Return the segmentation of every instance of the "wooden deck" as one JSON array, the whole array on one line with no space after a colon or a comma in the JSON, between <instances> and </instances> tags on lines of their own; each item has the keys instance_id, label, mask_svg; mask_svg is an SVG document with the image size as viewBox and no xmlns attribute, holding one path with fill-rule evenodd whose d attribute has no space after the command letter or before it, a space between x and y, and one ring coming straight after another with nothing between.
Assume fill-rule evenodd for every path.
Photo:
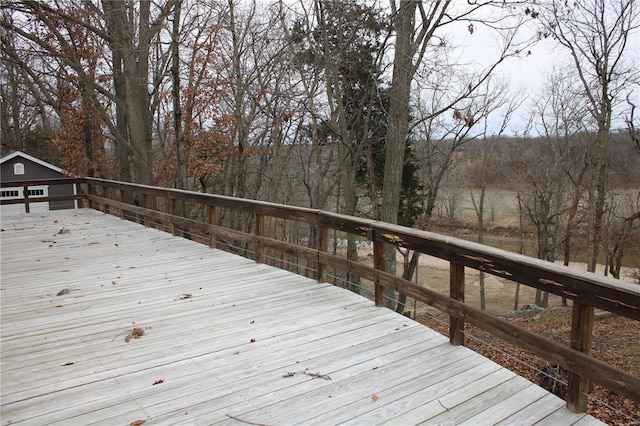
<instances>
[{"instance_id":1,"label":"wooden deck","mask_svg":"<svg viewBox=\"0 0 640 426\"><path fill-rule=\"evenodd\" d=\"M264 425L391 424L598 424L592 417L567 411L561 399L466 348L450 346L446 338L417 323L347 291L151 229L88 209L2 217L1 248L1 424L128 424L142 419L148 424L260 424ZM134 328L144 329L144 335L125 341Z\"/></svg>"}]
</instances>

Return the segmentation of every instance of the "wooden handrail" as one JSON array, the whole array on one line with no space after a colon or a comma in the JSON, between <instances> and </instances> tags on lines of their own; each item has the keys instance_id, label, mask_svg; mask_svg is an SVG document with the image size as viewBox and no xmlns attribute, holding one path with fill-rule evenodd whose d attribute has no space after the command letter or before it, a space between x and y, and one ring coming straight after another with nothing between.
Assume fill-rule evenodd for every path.
<instances>
[{"instance_id":1,"label":"wooden handrail","mask_svg":"<svg viewBox=\"0 0 640 426\"><path fill-rule=\"evenodd\" d=\"M450 316L450 340L452 344L464 344L464 323L469 323L528 350L569 370L567 406L576 411L586 411L586 391L591 380L636 402L640 402L640 378L589 356L594 307L640 321L640 286L586 272L464 240L406 227L319 210L217 195L91 178L70 178L21 182L2 182L1 187L69 184L74 183L83 188L78 195L66 197L94 203L104 210L117 210L140 216L148 227L150 220L167 223L174 235L182 229L198 230L208 236L208 243L214 248L222 240L233 240L256 247L255 261L264 262L266 249L301 257L317 264L317 280L324 280L327 267L355 274L374 283L376 305L383 305L384 288L392 289L436 308ZM574 306L570 347L531 332L464 303L464 268L471 268L571 299ZM450 293L445 295L384 272L384 244L391 244L450 261ZM335 230L356 235L372 242L374 249L374 268L330 254L328 250L328 230ZM270 238L265 225L267 218L283 219L308 224L317 228L316 249ZM218 222L218 215L224 209L254 215L255 231L251 233L225 228ZM199 204L207 209L204 221L180 217L177 202ZM158 200L165 200L170 211L164 212L157 208ZM24 200L2 201L3 205L30 201Z\"/></svg>"}]
</instances>

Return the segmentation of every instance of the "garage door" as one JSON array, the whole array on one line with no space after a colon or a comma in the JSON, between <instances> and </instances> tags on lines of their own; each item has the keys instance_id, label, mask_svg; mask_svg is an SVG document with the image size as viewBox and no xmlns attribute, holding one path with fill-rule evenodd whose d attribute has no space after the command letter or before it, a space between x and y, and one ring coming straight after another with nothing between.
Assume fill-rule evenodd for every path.
<instances>
[{"instance_id":1,"label":"garage door","mask_svg":"<svg viewBox=\"0 0 640 426\"><path fill-rule=\"evenodd\" d=\"M0 198L3 200L18 199L24 198L24 187L10 187L8 188L3 188L0 192ZM20 214L25 212L25 204L13 204L11 205L4 205L0 206L0 211L3 216ZM48 197L48 186L32 186L28 188L30 198L36 199L40 197ZM48 202L30 202L30 212L45 212L49 210L49 206Z\"/></svg>"}]
</instances>

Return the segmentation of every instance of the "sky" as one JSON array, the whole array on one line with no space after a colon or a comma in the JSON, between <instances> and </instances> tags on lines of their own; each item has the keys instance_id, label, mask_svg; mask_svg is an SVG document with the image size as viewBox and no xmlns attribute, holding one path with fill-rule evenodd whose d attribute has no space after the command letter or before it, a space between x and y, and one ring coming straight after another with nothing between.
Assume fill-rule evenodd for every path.
<instances>
[{"instance_id":1,"label":"sky","mask_svg":"<svg viewBox=\"0 0 640 426\"><path fill-rule=\"evenodd\" d=\"M513 94L522 90L526 96L532 98L543 90L554 67L573 67L573 61L567 49L551 38L547 38L539 41L518 57L509 58L500 64L495 75L499 78L505 78L509 83ZM476 26L473 35L466 31L456 38L456 43L460 45L464 52L462 55L471 57L480 63L487 63L497 54L499 43L494 33L489 29ZM518 133L524 126L527 115L527 107L531 105L532 99L526 101L514 117L512 124L507 131L511 134ZM636 64L640 67L640 30L638 30L629 38L627 58L633 58ZM622 116L622 111L618 111L618 118L613 121L612 129L622 128L626 125ZM632 98L640 107L640 85L632 92ZM535 31L535 27L531 27L531 31Z\"/></svg>"}]
</instances>

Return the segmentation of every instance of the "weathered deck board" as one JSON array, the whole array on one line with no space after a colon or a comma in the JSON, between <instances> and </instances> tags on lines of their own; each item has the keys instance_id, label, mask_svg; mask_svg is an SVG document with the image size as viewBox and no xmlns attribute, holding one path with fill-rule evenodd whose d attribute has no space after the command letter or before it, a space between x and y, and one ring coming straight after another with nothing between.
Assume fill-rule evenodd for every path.
<instances>
[{"instance_id":1,"label":"weathered deck board","mask_svg":"<svg viewBox=\"0 0 640 426\"><path fill-rule=\"evenodd\" d=\"M449 346L447 339L433 331L350 292L138 225L87 209L2 218L1 345L1 424L127 424L138 419L153 424L338 424L476 424L593 423L595 418L566 411L563 401L466 348ZM127 343L124 338L135 327L143 328L146 334ZM314 377L306 373L328 375L330 379Z\"/></svg>"}]
</instances>

